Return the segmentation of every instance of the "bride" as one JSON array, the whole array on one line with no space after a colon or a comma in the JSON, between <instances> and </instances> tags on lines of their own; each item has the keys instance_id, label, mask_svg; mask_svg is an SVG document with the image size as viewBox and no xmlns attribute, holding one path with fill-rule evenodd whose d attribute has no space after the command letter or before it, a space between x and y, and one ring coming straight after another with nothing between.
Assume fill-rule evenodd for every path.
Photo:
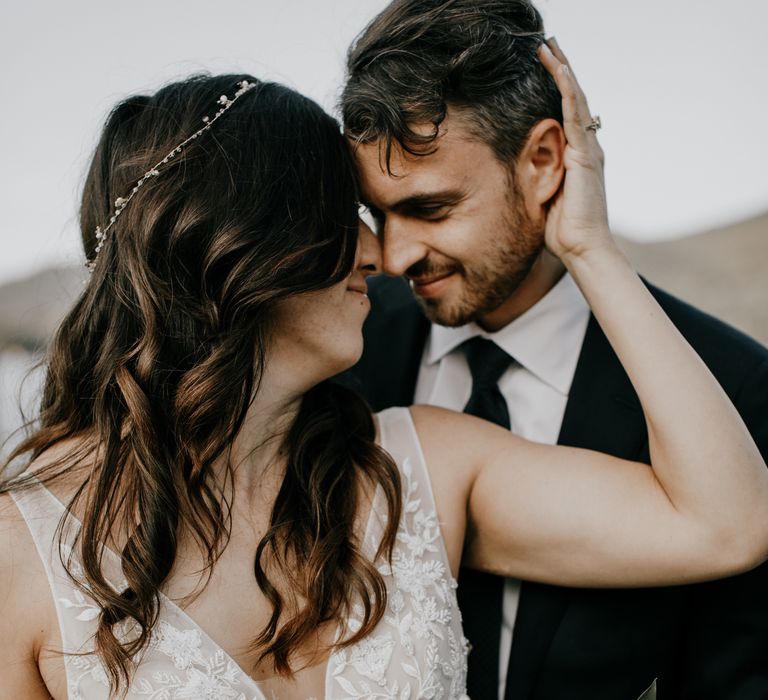
<instances>
[{"instance_id":1,"label":"bride","mask_svg":"<svg viewBox=\"0 0 768 700\"><path fill-rule=\"evenodd\" d=\"M643 404L652 452L652 468L589 451L532 444L476 418L425 407L391 409L374 417L361 399L327 380L355 363L361 352L361 327L369 309L365 278L380 271L378 241L358 220L354 168L337 124L315 104L286 88L244 76L196 77L120 103L109 116L84 186L80 223L92 277L50 346L39 424L7 464L0 507L2 696L17 698L407 698L463 696L467 653L454 592L459 563L505 575L573 586L654 586L716 578L752 568L768 555L768 472L740 418L706 368L670 323L610 239L603 193L602 156L579 85L545 46L540 55L564 95L566 178L546 220L546 243L572 273L620 357Z\"/></svg>"}]
</instances>

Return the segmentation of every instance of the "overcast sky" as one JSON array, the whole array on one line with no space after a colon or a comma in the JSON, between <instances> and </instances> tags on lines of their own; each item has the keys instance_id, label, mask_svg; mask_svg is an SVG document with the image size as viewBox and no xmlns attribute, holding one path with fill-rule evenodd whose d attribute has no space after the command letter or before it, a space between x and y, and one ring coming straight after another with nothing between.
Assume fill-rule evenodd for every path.
<instances>
[{"instance_id":1,"label":"overcast sky","mask_svg":"<svg viewBox=\"0 0 768 700\"><path fill-rule=\"evenodd\" d=\"M333 111L342 79L345 47L373 15L387 3L381 0L221 0L216 4L199 0L134 0L130 3L107 0L69 0L65 2L5 2L0 10L0 71L2 155L0 162L0 208L3 248L0 258L0 283L48 265L82 261L75 217L81 180L102 121L113 104L130 93L154 89L167 81L196 71L242 71L288 83ZM607 154L608 192L613 229L637 239L650 240L689 234L768 211L768 135L765 124L768 105L768 44L763 36L768 22L768 2L756 0L538 0L550 33L557 34L604 125L600 137Z\"/></svg>"}]
</instances>

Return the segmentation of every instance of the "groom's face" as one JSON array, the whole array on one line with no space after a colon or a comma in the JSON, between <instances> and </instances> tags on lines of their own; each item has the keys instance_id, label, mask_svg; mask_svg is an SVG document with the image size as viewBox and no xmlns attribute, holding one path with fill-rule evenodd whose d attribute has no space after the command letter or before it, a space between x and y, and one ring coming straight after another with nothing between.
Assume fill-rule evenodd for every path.
<instances>
[{"instance_id":1,"label":"groom's face","mask_svg":"<svg viewBox=\"0 0 768 700\"><path fill-rule=\"evenodd\" d=\"M356 150L364 202L371 211L382 247L384 271L391 275L405 275L430 320L442 325L457 326L473 320L481 322L512 297L531 269L543 247L543 228L526 209L525 202L511 169L499 161L490 147L471 132L460 116L450 113L442 125L434 154L414 156L393 145L389 173L385 160L383 143L375 142L358 146Z\"/></svg>"}]
</instances>

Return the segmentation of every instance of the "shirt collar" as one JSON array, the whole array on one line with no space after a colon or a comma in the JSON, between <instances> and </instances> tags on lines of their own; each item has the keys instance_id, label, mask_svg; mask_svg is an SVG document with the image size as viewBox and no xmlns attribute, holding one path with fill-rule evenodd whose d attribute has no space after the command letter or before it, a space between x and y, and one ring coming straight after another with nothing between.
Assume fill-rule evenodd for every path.
<instances>
[{"instance_id":1,"label":"shirt collar","mask_svg":"<svg viewBox=\"0 0 768 700\"><path fill-rule=\"evenodd\" d=\"M564 395L568 394L585 334L590 311L586 301L571 276L566 272L554 287L541 299L523 314L500 330L492 333L486 332L473 322L455 329L432 323L426 359L428 365L436 363L474 336L488 337L531 373Z\"/></svg>"}]
</instances>

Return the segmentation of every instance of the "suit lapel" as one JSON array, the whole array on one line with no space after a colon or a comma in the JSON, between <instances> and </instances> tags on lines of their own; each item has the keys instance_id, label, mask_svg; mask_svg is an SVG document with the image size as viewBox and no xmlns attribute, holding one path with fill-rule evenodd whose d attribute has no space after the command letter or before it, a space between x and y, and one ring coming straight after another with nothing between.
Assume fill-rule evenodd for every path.
<instances>
[{"instance_id":1,"label":"suit lapel","mask_svg":"<svg viewBox=\"0 0 768 700\"><path fill-rule=\"evenodd\" d=\"M594 317L591 316L572 384L558 442L563 445L592 449L628 459L640 459L647 439L641 407L629 380ZM567 607L572 591L566 588L527 582L523 582L520 597L509 664L505 696L507 700L527 700L532 694L542 666Z\"/></svg>"},{"instance_id":2,"label":"suit lapel","mask_svg":"<svg viewBox=\"0 0 768 700\"><path fill-rule=\"evenodd\" d=\"M559 444L596 450L627 459L636 459L642 452L647 440L645 425L641 406L629 379L593 315L590 319L571 388L558 442Z\"/></svg>"}]
</instances>

